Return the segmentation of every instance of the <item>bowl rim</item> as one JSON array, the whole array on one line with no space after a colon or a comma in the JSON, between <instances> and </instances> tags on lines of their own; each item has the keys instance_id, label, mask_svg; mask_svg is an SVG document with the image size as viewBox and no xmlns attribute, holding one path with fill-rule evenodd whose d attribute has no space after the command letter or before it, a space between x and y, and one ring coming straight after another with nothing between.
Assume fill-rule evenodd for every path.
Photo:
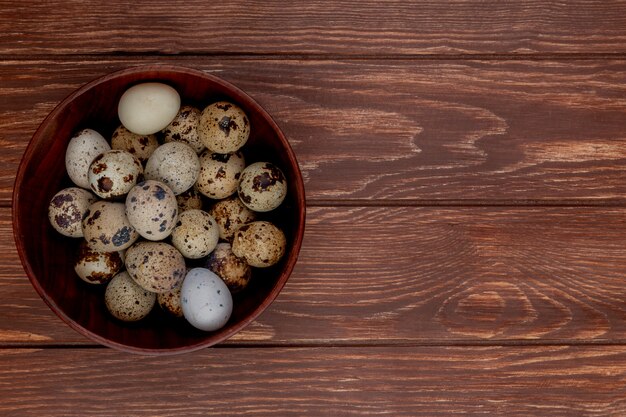
<instances>
[{"instance_id":1,"label":"bowl rim","mask_svg":"<svg viewBox=\"0 0 626 417\"><path fill-rule=\"evenodd\" d=\"M306 212L306 198L303 177L295 154L283 132L267 111L253 98L237 86L223 79L203 71L183 66L167 64L148 64L129 67L105 74L79 87L67 96L46 116L32 136L22 157L16 175L12 195L12 218L14 239L20 260L28 278L38 294L54 313L78 333L102 345L126 352L148 355L172 355L196 351L225 341L240 331L261 315L277 297L291 274L298 258L304 236ZM294 162L296 188L303 191L296 196L296 203L301 209L298 214L297 222L299 229L295 235L285 266L276 284L263 301L249 315L216 338L213 334L193 344L172 348L150 348L131 346L108 339L87 329L71 318L51 299L35 277L35 273L25 254L25 248L22 231L18 222L20 194L17 184L22 182L25 172L27 161L31 159L35 148L36 140L50 121L57 117L73 100L95 87L119 76L138 75L149 71L165 72L204 78L213 83L218 84L237 95L237 99L245 101L265 118L278 137L288 155L288 159ZM158 77L146 77L157 81Z\"/></svg>"}]
</instances>

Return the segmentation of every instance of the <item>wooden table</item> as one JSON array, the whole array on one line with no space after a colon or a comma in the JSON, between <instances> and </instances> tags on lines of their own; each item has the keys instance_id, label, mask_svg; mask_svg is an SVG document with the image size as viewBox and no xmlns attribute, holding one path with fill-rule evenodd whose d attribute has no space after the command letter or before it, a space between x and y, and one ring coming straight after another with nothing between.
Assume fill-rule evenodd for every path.
<instances>
[{"instance_id":1,"label":"wooden table","mask_svg":"<svg viewBox=\"0 0 626 417\"><path fill-rule=\"evenodd\" d=\"M626 2L454 1L217 2L160 0L131 6L129 1L22 1L0 1L0 415L26 416L73 415L162 416L215 415L293 416L385 415L626 416ZM71 330L46 307L31 286L19 262L12 237L10 205L14 175L27 142L48 112L76 87L114 70L145 63L172 63L211 72L241 87L267 108L288 136L305 175L308 203L307 231L298 266L276 302L255 322L224 344L189 355L160 358L135 356L100 347Z\"/></svg>"}]
</instances>

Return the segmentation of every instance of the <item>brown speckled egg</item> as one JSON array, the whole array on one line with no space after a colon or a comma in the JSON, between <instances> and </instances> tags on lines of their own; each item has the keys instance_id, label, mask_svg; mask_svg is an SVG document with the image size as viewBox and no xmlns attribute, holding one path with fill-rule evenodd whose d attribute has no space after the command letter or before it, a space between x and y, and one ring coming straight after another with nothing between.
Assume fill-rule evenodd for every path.
<instances>
[{"instance_id":1,"label":"brown speckled egg","mask_svg":"<svg viewBox=\"0 0 626 417\"><path fill-rule=\"evenodd\" d=\"M125 214L125 208L123 203L101 201L97 201L90 206L82 221L82 226L84 237L90 247L94 250L101 252L111 252L123 250L129 247L138 239L139 235L130 223Z\"/></svg>"},{"instance_id":2,"label":"brown speckled egg","mask_svg":"<svg viewBox=\"0 0 626 417\"><path fill-rule=\"evenodd\" d=\"M251 269L246 260L238 257L233 254L230 243L219 243L207 259L206 267L217 274L226 284L232 293L243 290L249 283L251 276Z\"/></svg>"},{"instance_id":3,"label":"brown speckled egg","mask_svg":"<svg viewBox=\"0 0 626 417\"><path fill-rule=\"evenodd\" d=\"M90 192L78 187L71 187L59 191L51 200L48 209L48 216L51 224L55 230L65 236L74 238L83 237L82 225L81 222L83 217L88 210L90 205L98 199Z\"/></svg>"},{"instance_id":4,"label":"brown speckled egg","mask_svg":"<svg viewBox=\"0 0 626 417\"><path fill-rule=\"evenodd\" d=\"M231 242L236 229L243 225L251 222L256 219L256 213L246 207L236 195L232 197L215 203L212 208L208 211L216 221L219 228L220 238Z\"/></svg>"},{"instance_id":5,"label":"brown speckled egg","mask_svg":"<svg viewBox=\"0 0 626 417\"><path fill-rule=\"evenodd\" d=\"M219 229L216 222L211 215L204 211L200 210L189 210L180 214L176 226L172 232L172 243L181 253L185 257L191 259L198 259L206 256L214 249L218 242L219 238Z\"/></svg>"},{"instance_id":6,"label":"brown speckled egg","mask_svg":"<svg viewBox=\"0 0 626 417\"><path fill-rule=\"evenodd\" d=\"M176 196L176 198L178 205L179 214L185 211L195 209L199 210L202 209L203 202L200 194L193 187L188 190Z\"/></svg>"},{"instance_id":7,"label":"brown speckled egg","mask_svg":"<svg viewBox=\"0 0 626 417\"><path fill-rule=\"evenodd\" d=\"M121 197L128 193L133 186L137 183L139 177L143 172L143 168L139 160L128 152L121 150L110 150L101 154L95 158L89 168L88 176L91 190L97 195L104 199L113 199Z\"/></svg>"},{"instance_id":8,"label":"brown speckled egg","mask_svg":"<svg viewBox=\"0 0 626 417\"><path fill-rule=\"evenodd\" d=\"M120 320L130 322L141 320L149 314L155 303L157 295L142 288L134 282L127 272L125 271L116 275L108 284L105 293L105 304L109 312L115 317Z\"/></svg>"},{"instance_id":9,"label":"brown speckled egg","mask_svg":"<svg viewBox=\"0 0 626 417\"><path fill-rule=\"evenodd\" d=\"M250 123L247 116L240 107L232 103L222 101L210 105L205 108L201 115L198 127L198 133L201 140L208 150L212 152L225 154L235 152L245 145L250 135Z\"/></svg>"},{"instance_id":10,"label":"brown speckled egg","mask_svg":"<svg viewBox=\"0 0 626 417\"><path fill-rule=\"evenodd\" d=\"M197 128L199 123L201 112L197 108L190 106L183 106L174 119L163 131L165 142L171 142L175 141L184 143L188 145L198 154L202 152L205 146L198 136Z\"/></svg>"},{"instance_id":11,"label":"brown speckled egg","mask_svg":"<svg viewBox=\"0 0 626 417\"><path fill-rule=\"evenodd\" d=\"M260 268L274 265L281 259L285 252L286 248L286 239L284 233L271 223L264 221L256 221L240 227L235 233L231 251L237 256L245 259L247 263L251 266Z\"/></svg>"},{"instance_id":12,"label":"brown speckled egg","mask_svg":"<svg viewBox=\"0 0 626 417\"><path fill-rule=\"evenodd\" d=\"M124 264L120 252L98 252L91 249L84 240L81 244L78 258L74 265L74 269L78 276L84 281L91 284L103 284L109 282L122 268Z\"/></svg>"},{"instance_id":13,"label":"brown speckled egg","mask_svg":"<svg viewBox=\"0 0 626 417\"><path fill-rule=\"evenodd\" d=\"M100 154L111 149L105 138L97 132L91 129L83 129L74 135L69 142L66 150L65 159L66 170L71 180L78 186L87 189L91 188L88 177L89 167L92 161Z\"/></svg>"},{"instance_id":14,"label":"brown speckled egg","mask_svg":"<svg viewBox=\"0 0 626 417\"><path fill-rule=\"evenodd\" d=\"M111 143L112 149L124 150L136 157L141 163L145 163L156 149L158 148L159 144L155 135L141 135L131 132L122 125L120 125L114 132L112 136Z\"/></svg>"},{"instance_id":15,"label":"brown speckled egg","mask_svg":"<svg viewBox=\"0 0 626 417\"><path fill-rule=\"evenodd\" d=\"M181 303L181 286L179 285L170 291L163 293L157 294L157 299L158 303L162 309L173 316L183 318L183 313Z\"/></svg>"},{"instance_id":16,"label":"brown speckled egg","mask_svg":"<svg viewBox=\"0 0 626 417\"><path fill-rule=\"evenodd\" d=\"M200 157L200 171L196 186L199 192L208 197L214 199L222 199L231 195L237 191L237 187L239 183L240 176L245 167L245 161L242 152L230 154L217 154L204 151Z\"/></svg>"},{"instance_id":17,"label":"brown speckled egg","mask_svg":"<svg viewBox=\"0 0 626 417\"><path fill-rule=\"evenodd\" d=\"M284 175L280 169L271 163L265 162L257 162L246 167L242 173L238 189L238 193L239 197L246 206L252 210L259 212L265 212L270 211L278 207L284 201L287 191L287 183Z\"/></svg>"},{"instance_id":18,"label":"brown speckled egg","mask_svg":"<svg viewBox=\"0 0 626 417\"><path fill-rule=\"evenodd\" d=\"M125 209L129 221L141 236L151 241L161 240L169 236L175 225L178 214L178 207L176 199L172 191L164 184L160 182L151 180L147 180L133 187L127 195Z\"/></svg>"},{"instance_id":19,"label":"brown speckled egg","mask_svg":"<svg viewBox=\"0 0 626 417\"><path fill-rule=\"evenodd\" d=\"M178 286L185 276L186 271L184 258L178 250L169 244L161 242L147 242L143 241L131 246L126 252L126 258L125 262L126 268L131 277L144 289L157 293L167 292Z\"/></svg>"},{"instance_id":20,"label":"brown speckled egg","mask_svg":"<svg viewBox=\"0 0 626 417\"><path fill-rule=\"evenodd\" d=\"M164 183L177 195L191 188L197 180L200 169L200 165L197 154L190 146L180 142L171 142L164 144L157 148L147 162L144 174L146 179L156 180Z\"/></svg>"}]
</instances>

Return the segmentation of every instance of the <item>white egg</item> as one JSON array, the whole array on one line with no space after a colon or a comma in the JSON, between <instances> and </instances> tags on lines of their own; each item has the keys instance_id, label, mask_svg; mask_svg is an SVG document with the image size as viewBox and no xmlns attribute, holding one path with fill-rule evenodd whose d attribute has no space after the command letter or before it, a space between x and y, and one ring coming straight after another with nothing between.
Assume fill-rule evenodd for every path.
<instances>
[{"instance_id":1,"label":"white egg","mask_svg":"<svg viewBox=\"0 0 626 417\"><path fill-rule=\"evenodd\" d=\"M87 189L91 188L88 177L89 167L93 160L100 154L111 149L105 138L97 132L91 129L83 129L74 135L67 146L65 157L65 163L67 172L71 180L78 186Z\"/></svg>"},{"instance_id":2,"label":"white egg","mask_svg":"<svg viewBox=\"0 0 626 417\"><path fill-rule=\"evenodd\" d=\"M181 303L184 316L191 325L201 330L208 331L214 331L219 329L227 323L231 315L233 307L233 302L231 294L227 286L218 275L205 268L193 268L187 274L183 282L181 289Z\"/></svg>"},{"instance_id":3,"label":"white egg","mask_svg":"<svg viewBox=\"0 0 626 417\"><path fill-rule=\"evenodd\" d=\"M156 133L169 125L179 112L181 100L178 93L175 89L168 85L161 83L150 82L136 85L126 90L120 99L118 106L118 115L121 122L125 128L134 133L141 135L147 135Z\"/></svg>"}]
</instances>

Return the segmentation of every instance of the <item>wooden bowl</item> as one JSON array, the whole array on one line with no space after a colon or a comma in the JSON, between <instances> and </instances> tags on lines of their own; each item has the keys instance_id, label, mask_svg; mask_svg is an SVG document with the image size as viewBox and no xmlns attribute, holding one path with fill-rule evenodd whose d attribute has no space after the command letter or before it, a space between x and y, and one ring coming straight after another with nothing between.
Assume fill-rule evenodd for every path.
<instances>
[{"instance_id":1,"label":"wooden bowl","mask_svg":"<svg viewBox=\"0 0 626 417\"><path fill-rule=\"evenodd\" d=\"M75 330L101 344L129 352L148 354L171 354L192 351L218 343L230 337L256 318L276 297L286 282L295 265L303 237L305 220L305 196L302 178L295 155L280 129L264 109L240 89L214 76L195 70L173 66L154 65L131 68L107 75L80 88L59 104L43 122L32 138L21 161L14 186L13 203L13 224L15 241L24 268L32 284L43 299L57 315ZM272 221L284 231L288 241L286 254L278 264L269 268L253 270L253 277L247 289L233 296L234 310L227 325L216 332L205 332L195 329L184 320L168 317L157 305L147 318L135 323L125 323L113 318L106 310L104 303L104 286L89 285L78 278L73 269L80 239L71 239L57 234L48 222L47 211L49 202L54 194L65 187L73 186L66 173L64 161L66 147L73 134L83 128L93 128L108 139L120 123L117 114L117 104L124 91L133 84L155 80L171 85L180 93L183 103L203 107L217 100L229 100L239 105L248 114L251 124L251 135L244 149L247 163L269 161L281 167L288 181L288 194L282 206L260 218Z\"/></svg>"}]
</instances>

